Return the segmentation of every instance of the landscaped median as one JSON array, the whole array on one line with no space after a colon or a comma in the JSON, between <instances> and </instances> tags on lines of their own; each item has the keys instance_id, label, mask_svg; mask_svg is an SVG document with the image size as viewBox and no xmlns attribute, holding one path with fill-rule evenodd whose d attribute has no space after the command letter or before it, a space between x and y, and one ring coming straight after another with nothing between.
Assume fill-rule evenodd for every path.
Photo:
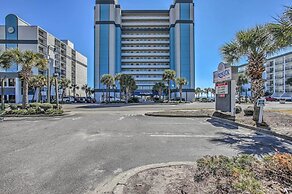
<instances>
[{"instance_id":1,"label":"landscaped median","mask_svg":"<svg viewBox=\"0 0 292 194\"><path fill-rule=\"evenodd\" d=\"M232 116L227 113L217 112L212 109L198 109L170 110L158 112L150 112L145 114L146 116L165 117L172 117L201 118L213 118L220 119L224 122L231 122L236 125L254 130L256 130L290 140L292 142L292 129L291 125L292 121L292 116L291 112L287 111L280 111L282 110L273 111L271 110L265 111L264 118L264 122L261 124L256 123L252 118L253 108L249 107L243 110L239 107L236 107L237 112L236 116Z\"/></svg>"},{"instance_id":2,"label":"landscaped median","mask_svg":"<svg viewBox=\"0 0 292 194\"><path fill-rule=\"evenodd\" d=\"M30 116L34 117L39 116L60 116L64 114L62 107L59 105L58 107L56 104L40 103L30 103L26 108L22 108L22 105L20 104L11 104L6 106L5 110L2 115L2 116L7 117L26 117Z\"/></svg>"},{"instance_id":3,"label":"landscaped median","mask_svg":"<svg viewBox=\"0 0 292 194\"><path fill-rule=\"evenodd\" d=\"M189 162L176 162L164 164L158 164L143 166L130 170L119 175L110 181L106 181L98 186L94 193L132 194L143 193L160 193L171 194L180 193L184 194L191 193L251 193L255 194L292 193L292 181L291 177L292 167L292 154L278 154L264 156L260 158L249 155L241 155L232 157L220 156L206 156L200 159L195 163Z\"/></svg>"}]
</instances>

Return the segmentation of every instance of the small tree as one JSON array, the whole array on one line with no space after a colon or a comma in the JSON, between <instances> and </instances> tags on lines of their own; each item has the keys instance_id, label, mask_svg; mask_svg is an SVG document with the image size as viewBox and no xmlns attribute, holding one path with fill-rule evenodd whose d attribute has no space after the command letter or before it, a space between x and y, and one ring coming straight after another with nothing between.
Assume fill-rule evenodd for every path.
<instances>
[{"instance_id":1,"label":"small tree","mask_svg":"<svg viewBox=\"0 0 292 194\"><path fill-rule=\"evenodd\" d=\"M36 75L32 76L29 80L29 87L32 87L34 91L34 93L32 101L34 101L36 91L38 91L38 102L41 102L42 95L41 94L42 88L47 84L47 80L45 76L43 75Z\"/></svg>"},{"instance_id":2,"label":"small tree","mask_svg":"<svg viewBox=\"0 0 292 194\"><path fill-rule=\"evenodd\" d=\"M171 97L171 81L174 81L176 76L176 72L173 70L165 70L164 74L163 75L163 80L166 81L167 81L168 87L168 100L170 103Z\"/></svg>"},{"instance_id":3,"label":"small tree","mask_svg":"<svg viewBox=\"0 0 292 194\"><path fill-rule=\"evenodd\" d=\"M160 101L163 93L163 92L166 88L165 84L162 82L157 82L153 87L153 91L158 92L159 98Z\"/></svg>"},{"instance_id":4,"label":"small tree","mask_svg":"<svg viewBox=\"0 0 292 194\"><path fill-rule=\"evenodd\" d=\"M195 90L195 93L199 99L201 92L201 88L197 87Z\"/></svg>"},{"instance_id":5,"label":"small tree","mask_svg":"<svg viewBox=\"0 0 292 194\"><path fill-rule=\"evenodd\" d=\"M182 92L183 86L187 85L187 80L184 78L176 78L176 83L179 87L180 98L180 102L182 102Z\"/></svg>"},{"instance_id":6,"label":"small tree","mask_svg":"<svg viewBox=\"0 0 292 194\"><path fill-rule=\"evenodd\" d=\"M133 93L137 88L136 82L135 81L133 77L129 75L125 74L122 74L120 78L120 84L121 88L125 93L126 98L126 102L127 104L129 99L129 95L132 91Z\"/></svg>"},{"instance_id":7,"label":"small tree","mask_svg":"<svg viewBox=\"0 0 292 194\"><path fill-rule=\"evenodd\" d=\"M62 99L62 103L64 103L64 98L66 90L66 89L70 87L70 85L71 81L69 79L63 78L59 80L59 86L61 90L62 88L62 95L61 93Z\"/></svg>"},{"instance_id":8,"label":"small tree","mask_svg":"<svg viewBox=\"0 0 292 194\"><path fill-rule=\"evenodd\" d=\"M110 97L109 92L110 88L114 83L114 77L112 75L108 74L104 74L101 79L101 83L105 85L106 87L106 98L107 102L110 102Z\"/></svg>"},{"instance_id":9,"label":"small tree","mask_svg":"<svg viewBox=\"0 0 292 194\"><path fill-rule=\"evenodd\" d=\"M85 94L86 97L88 97L88 88L89 88L87 84L84 84L81 88L81 90L83 90Z\"/></svg>"},{"instance_id":10,"label":"small tree","mask_svg":"<svg viewBox=\"0 0 292 194\"><path fill-rule=\"evenodd\" d=\"M119 92L120 94L119 93L120 97L120 101L122 97L122 92L120 84L120 82L121 76L124 74L119 73L117 74L116 74L114 78L116 80L114 81L118 83L116 84L120 86Z\"/></svg>"},{"instance_id":11,"label":"small tree","mask_svg":"<svg viewBox=\"0 0 292 194\"><path fill-rule=\"evenodd\" d=\"M13 62L14 56L12 52L8 50L9 51L5 51L1 54L0 55L0 68L6 69L10 68ZM4 110L5 108L5 104L4 97L5 89L4 87L5 77L2 77L1 79L0 77L1 81L1 109Z\"/></svg>"}]
</instances>

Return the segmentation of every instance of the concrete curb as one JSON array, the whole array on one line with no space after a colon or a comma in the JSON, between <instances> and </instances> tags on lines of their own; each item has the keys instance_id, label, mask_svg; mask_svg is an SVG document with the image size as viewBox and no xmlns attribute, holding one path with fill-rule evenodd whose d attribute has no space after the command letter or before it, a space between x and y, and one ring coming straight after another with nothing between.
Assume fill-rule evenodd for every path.
<instances>
[{"instance_id":1,"label":"concrete curb","mask_svg":"<svg viewBox=\"0 0 292 194\"><path fill-rule=\"evenodd\" d=\"M189 117L196 118L209 118L212 116L208 115L182 115L172 114L174 115L168 114L163 114L162 112L162 114L158 112L157 113L153 112L151 113L145 113L145 116L149 116L160 117L172 117L187 118L191 118Z\"/></svg>"},{"instance_id":2,"label":"concrete curb","mask_svg":"<svg viewBox=\"0 0 292 194\"><path fill-rule=\"evenodd\" d=\"M173 166L186 165L194 165L197 163L193 162L170 162L168 163L152 164L135 168L122 173L113 178L105 180L103 183L99 184L93 192L87 193L90 194L123 194L124 187L126 186L129 179L133 176L144 171L160 168Z\"/></svg>"},{"instance_id":3,"label":"concrete curb","mask_svg":"<svg viewBox=\"0 0 292 194\"><path fill-rule=\"evenodd\" d=\"M227 119L219 118L221 117L216 117L212 116L211 118L220 120L226 122L237 125L238 126L242 127L255 131L257 131L264 134L271 135L284 139L290 141L292 141L292 137L290 136L285 135L274 132L263 128L251 126L251 125L244 124L237 122L231 121Z\"/></svg>"},{"instance_id":4,"label":"concrete curb","mask_svg":"<svg viewBox=\"0 0 292 194\"><path fill-rule=\"evenodd\" d=\"M172 117L189 118L211 118L221 120L221 121L230 123L238 126L241 127L256 131L264 134L271 135L284 139L290 141L292 141L292 137L290 136L285 135L274 132L263 128L251 126L251 125L244 124L234 121L233 121L226 119L218 117L213 116L201 115L196 116L194 115L171 115L159 114L159 112L155 112L157 113L145 113L146 116L163 117Z\"/></svg>"}]
</instances>

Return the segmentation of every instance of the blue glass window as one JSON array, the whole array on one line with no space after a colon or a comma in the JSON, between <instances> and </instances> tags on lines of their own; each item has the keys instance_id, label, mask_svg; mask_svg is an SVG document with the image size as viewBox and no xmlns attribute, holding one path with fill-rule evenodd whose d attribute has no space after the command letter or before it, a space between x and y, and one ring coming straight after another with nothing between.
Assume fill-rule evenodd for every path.
<instances>
[{"instance_id":1,"label":"blue glass window","mask_svg":"<svg viewBox=\"0 0 292 194\"><path fill-rule=\"evenodd\" d=\"M174 27L171 27L170 32L170 69L175 70L175 31Z\"/></svg>"},{"instance_id":2,"label":"blue glass window","mask_svg":"<svg viewBox=\"0 0 292 194\"><path fill-rule=\"evenodd\" d=\"M101 4L100 7L100 21L109 21L110 9L109 5L110 6L111 5L105 4Z\"/></svg>"},{"instance_id":3,"label":"blue glass window","mask_svg":"<svg viewBox=\"0 0 292 194\"><path fill-rule=\"evenodd\" d=\"M100 79L104 74L108 74L109 72L109 25L107 24L104 24L100 25L100 37L103 37L101 38L100 39L100 44L98 48L100 53L100 62L99 60L100 68ZM103 86L101 83L100 87L102 88Z\"/></svg>"},{"instance_id":4,"label":"blue glass window","mask_svg":"<svg viewBox=\"0 0 292 194\"><path fill-rule=\"evenodd\" d=\"M180 19L183 20L190 20L190 4L188 3L181 3L180 6Z\"/></svg>"},{"instance_id":5,"label":"blue glass window","mask_svg":"<svg viewBox=\"0 0 292 194\"><path fill-rule=\"evenodd\" d=\"M189 88L190 84L190 77L191 79L190 73L191 75L190 69L191 71L190 64L190 32L191 24L180 24L180 30L181 42L180 44L181 48L180 53L181 51L181 62L180 71L181 77L186 78L188 83L187 84L185 88Z\"/></svg>"}]
</instances>

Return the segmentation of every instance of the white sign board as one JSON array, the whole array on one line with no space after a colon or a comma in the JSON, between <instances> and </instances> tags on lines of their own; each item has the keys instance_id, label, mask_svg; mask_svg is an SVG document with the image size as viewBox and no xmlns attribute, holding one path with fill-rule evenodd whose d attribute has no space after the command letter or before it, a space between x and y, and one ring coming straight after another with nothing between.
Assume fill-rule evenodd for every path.
<instances>
[{"instance_id":1,"label":"white sign board","mask_svg":"<svg viewBox=\"0 0 292 194\"><path fill-rule=\"evenodd\" d=\"M232 79L232 68L230 67L227 68L221 71L218 71L214 72L214 81L215 83L219 82L228 81Z\"/></svg>"},{"instance_id":2,"label":"white sign board","mask_svg":"<svg viewBox=\"0 0 292 194\"><path fill-rule=\"evenodd\" d=\"M216 86L216 93L217 95L228 94L228 83L217 83Z\"/></svg>"}]
</instances>

